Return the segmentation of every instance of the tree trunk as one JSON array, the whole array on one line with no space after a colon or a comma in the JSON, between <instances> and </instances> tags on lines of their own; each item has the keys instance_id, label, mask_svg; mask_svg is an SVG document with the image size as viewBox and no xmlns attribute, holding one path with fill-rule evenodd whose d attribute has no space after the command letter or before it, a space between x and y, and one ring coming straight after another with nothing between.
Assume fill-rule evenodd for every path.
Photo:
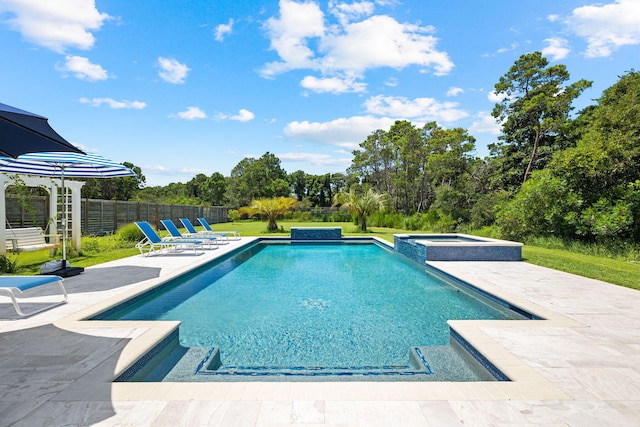
<instances>
[{"instance_id":1,"label":"tree trunk","mask_svg":"<svg viewBox=\"0 0 640 427\"><path fill-rule=\"evenodd\" d=\"M530 174L536 157L539 143L541 136L541 127L540 123L537 123L536 126L534 143L530 160L525 172L523 180L523 184L526 182Z\"/></svg>"}]
</instances>

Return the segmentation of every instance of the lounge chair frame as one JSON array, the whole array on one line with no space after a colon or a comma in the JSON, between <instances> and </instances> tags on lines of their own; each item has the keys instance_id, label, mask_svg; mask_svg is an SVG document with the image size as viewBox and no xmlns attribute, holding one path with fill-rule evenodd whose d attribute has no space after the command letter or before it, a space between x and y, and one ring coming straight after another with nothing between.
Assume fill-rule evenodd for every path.
<instances>
[{"instance_id":1,"label":"lounge chair frame","mask_svg":"<svg viewBox=\"0 0 640 427\"><path fill-rule=\"evenodd\" d=\"M229 234L225 232L218 232L211 230L203 230L199 231L195 229L195 228L191 222L188 218L180 218L180 221L190 236L215 236L219 238L221 244L227 244L229 241Z\"/></svg>"},{"instance_id":2,"label":"lounge chair frame","mask_svg":"<svg viewBox=\"0 0 640 427\"><path fill-rule=\"evenodd\" d=\"M202 246L203 242L201 240L187 239L169 239L171 240L162 239L153 229L149 223L145 221L146 222L135 222L135 223L146 237L136 244L136 248L139 249L142 255L148 256L154 253L161 254L163 249L174 249L177 251L185 247L190 247L194 249L194 254L198 255L198 247L204 253ZM146 255L143 250L148 247Z\"/></svg>"},{"instance_id":3,"label":"lounge chair frame","mask_svg":"<svg viewBox=\"0 0 640 427\"><path fill-rule=\"evenodd\" d=\"M235 230L231 231L216 231L212 229L210 225L204 217L198 217L197 219L204 228L206 231L214 233L226 234L228 236L233 236L235 240L240 240L240 232Z\"/></svg>"},{"instance_id":4,"label":"lounge chair frame","mask_svg":"<svg viewBox=\"0 0 640 427\"><path fill-rule=\"evenodd\" d=\"M0 293L9 296L17 314L22 317L29 317L41 312L45 311L63 304L67 303L68 299L67 293L63 284L63 278L58 276L43 275L39 276L0 276ZM58 284L63 298L61 301L57 301L53 303L45 303L46 305L40 308L28 312L23 310L20 306L20 301L24 299L23 293L30 289L54 283Z\"/></svg>"},{"instance_id":5,"label":"lounge chair frame","mask_svg":"<svg viewBox=\"0 0 640 427\"><path fill-rule=\"evenodd\" d=\"M166 240L176 239L191 240L200 240L207 243L211 249L213 244L221 244L220 239L212 234L186 233L188 234L183 235L172 220L159 220L162 224L169 233L169 236L165 237Z\"/></svg>"}]
</instances>

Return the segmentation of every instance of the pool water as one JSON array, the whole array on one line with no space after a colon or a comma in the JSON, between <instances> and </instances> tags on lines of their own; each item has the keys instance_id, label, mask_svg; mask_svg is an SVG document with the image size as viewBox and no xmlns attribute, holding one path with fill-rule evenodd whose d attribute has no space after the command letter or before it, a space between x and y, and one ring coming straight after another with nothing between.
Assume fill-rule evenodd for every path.
<instances>
[{"instance_id":1,"label":"pool water","mask_svg":"<svg viewBox=\"0 0 640 427\"><path fill-rule=\"evenodd\" d=\"M517 315L431 273L428 268L375 244L258 244L203 271L109 314L106 318L129 320L180 320L179 347L197 349L194 363L203 363L204 349L217 348L221 362L208 371L225 373L246 370L260 373L278 371L330 369L375 372L386 367L407 367L411 348L425 349L449 346L450 339L448 319L510 319Z\"/></svg>"}]
</instances>

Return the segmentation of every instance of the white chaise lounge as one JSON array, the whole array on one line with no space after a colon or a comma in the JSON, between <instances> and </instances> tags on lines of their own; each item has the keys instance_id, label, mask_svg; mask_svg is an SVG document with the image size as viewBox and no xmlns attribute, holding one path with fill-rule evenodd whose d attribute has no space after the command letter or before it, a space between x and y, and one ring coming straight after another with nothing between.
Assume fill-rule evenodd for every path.
<instances>
[{"instance_id":1,"label":"white chaise lounge","mask_svg":"<svg viewBox=\"0 0 640 427\"><path fill-rule=\"evenodd\" d=\"M63 278L53 275L42 275L40 276L0 276L0 294L8 295L18 315L23 317L27 317L66 303L67 301L67 294L63 284ZM24 292L34 288L44 286L50 284L57 284L61 290L63 299L53 303L45 303L45 305L37 309L33 310L27 312L21 309L19 299L24 300Z\"/></svg>"}]
</instances>

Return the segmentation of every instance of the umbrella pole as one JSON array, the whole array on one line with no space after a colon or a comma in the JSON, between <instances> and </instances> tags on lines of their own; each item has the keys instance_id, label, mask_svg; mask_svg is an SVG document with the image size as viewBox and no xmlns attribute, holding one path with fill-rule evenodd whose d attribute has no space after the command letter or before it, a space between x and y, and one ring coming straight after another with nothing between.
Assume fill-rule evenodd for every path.
<instances>
[{"instance_id":1,"label":"umbrella pole","mask_svg":"<svg viewBox=\"0 0 640 427\"><path fill-rule=\"evenodd\" d=\"M67 268L66 259L66 245L68 221L67 214L68 213L67 206L67 202L65 186L64 177L64 167L61 167L61 188L62 198L63 216L62 214L63 222L63 230L62 247L63 251L62 258L62 268Z\"/></svg>"},{"instance_id":2,"label":"umbrella pole","mask_svg":"<svg viewBox=\"0 0 640 427\"><path fill-rule=\"evenodd\" d=\"M74 276L83 272L85 268L79 267L72 267L68 266L66 258L66 243L68 231L68 212L66 191L64 177L65 179L64 173L65 167L63 164L61 167L61 189L63 197L63 222L64 220L63 229L63 241L62 245L63 251L62 264L62 268L53 273L62 277L67 277Z\"/></svg>"}]
</instances>

